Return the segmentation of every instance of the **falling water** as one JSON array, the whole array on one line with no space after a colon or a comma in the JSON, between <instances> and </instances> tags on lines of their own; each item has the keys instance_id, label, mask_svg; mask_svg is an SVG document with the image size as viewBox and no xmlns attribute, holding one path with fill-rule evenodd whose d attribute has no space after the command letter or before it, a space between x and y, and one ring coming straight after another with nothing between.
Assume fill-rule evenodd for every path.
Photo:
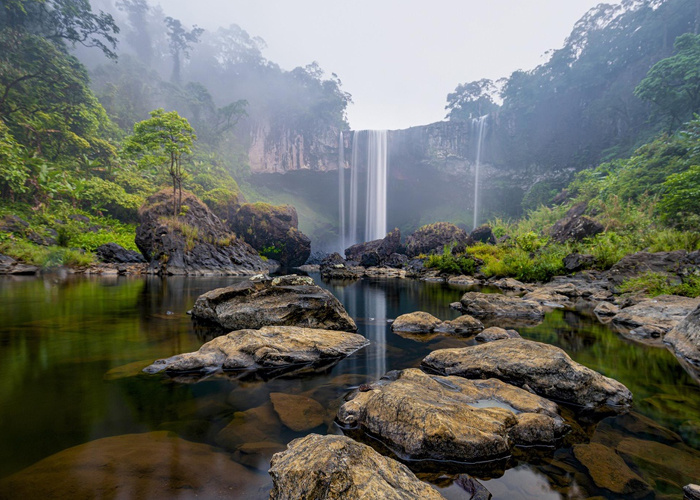
<instances>
[{"instance_id":1,"label":"falling water","mask_svg":"<svg viewBox=\"0 0 700 500\"><path fill-rule=\"evenodd\" d=\"M339 229L340 239L340 247L341 253L346 247L346 227L345 204L345 177L344 142L344 138L342 129L339 134L339 151L338 160L339 204L339 219L340 225Z\"/></svg>"},{"instance_id":2,"label":"falling water","mask_svg":"<svg viewBox=\"0 0 700 500\"><path fill-rule=\"evenodd\" d=\"M485 126L488 115L485 115L473 120L473 124L477 127L477 144L475 166L474 202L474 217L473 228L477 228L478 226L479 178L480 170L481 155L483 143Z\"/></svg>"},{"instance_id":3,"label":"falling water","mask_svg":"<svg viewBox=\"0 0 700 500\"><path fill-rule=\"evenodd\" d=\"M386 355L387 305L386 300L386 294L372 290L368 292L365 296L365 310L367 325L365 335L370 342L370 347L366 352L368 363L368 371L377 381L387 372Z\"/></svg>"},{"instance_id":4,"label":"falling water","mask_svg":"<svg viewBox=\"0 0 700 500\"><path fill-rule=\"evenodd\" d=\"M342 238L343 244L347 243L351 244L383 238L386 234L387 202L387 130L382 130L354 131L351 161L350 197L349 204L349 226L346 236ZM365 210L365 226L362 234L359 226L360 210L360 190L359 185L361 181L360 170L362 166L366 166L366 189L364 194ZM345 219L345 211L343 208L340 213L341 218ZM346 227L343 219L340 224L341 228ZM338 188L344 190L344 184ZM343 198L340 202L344 204L344 194Z\"/></svg>"}]
</instances>

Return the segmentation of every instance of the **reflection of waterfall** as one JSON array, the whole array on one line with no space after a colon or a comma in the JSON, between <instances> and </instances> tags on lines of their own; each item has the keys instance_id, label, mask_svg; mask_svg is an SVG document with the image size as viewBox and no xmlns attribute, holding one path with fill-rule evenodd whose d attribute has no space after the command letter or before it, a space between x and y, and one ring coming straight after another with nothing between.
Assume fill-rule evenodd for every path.
<instances>
[{"instance_id":1,"label":"reflection of waterfall","mask_svg":"<svg viewBox=\"0 0 700 500\"><path fill-rule=\"evenodd\" d=\"M376 290L366 289L365 294L365 311L367 323L367 328L365 336L370 340L370 346L367 351L368 360L367 372L377 380L383 376L386 372L386 341L387 319L387 310L386 297L383 290Z\"/></svg>"},{"instance_id":2,"label":"reflection of waterfall","mask_svg":"<svg viewBox=\"0 0 700 500\"><path fill-rule=\"evenodd\" d=\"M349 210L345 211L345 187L344 178L339 180L339 201L342 205L339 215L340 219L339 227L341 232L340 242L344 250L345 245L382 238L386 235L387 200L387 131L383 130L379 131L354 131L352 148L349 205ZM364 204L364 232L360 228L359 223L361 216L360 211L362 206L361 201L360 183L365 181ZM359 171L363 166L366 170L366 177L362 179ZM349 220L346 226L346 216Z\"/></svg>"},{"instance_id":3,"label":"reflection of waterfall","mask_svg":"<svg viewBox=\"0 0 700 500\"><path fill-rule=\"evenodd\" d=\"M339 228L341 251L343 251L346 247L346 243L345 239L346 235L345 212L345 182L344 139L343 132L340 130L339 137L339 151L338 164L339 186Z\"/></svg>"},{"instance_id":4,"label":"reflection of waterfall","mask_svg":"<svg viewBox=\"0 0 700 500\"><path fill-rule=\"evenodd\" d=\"M481 157L484 135L485 126L488 115L485 115L473 120L473 124L477 129L477 143L475 165L474 203L474 219L473 226L474 228L478 227L479 180Z\"/></svg>"}]
</instances>

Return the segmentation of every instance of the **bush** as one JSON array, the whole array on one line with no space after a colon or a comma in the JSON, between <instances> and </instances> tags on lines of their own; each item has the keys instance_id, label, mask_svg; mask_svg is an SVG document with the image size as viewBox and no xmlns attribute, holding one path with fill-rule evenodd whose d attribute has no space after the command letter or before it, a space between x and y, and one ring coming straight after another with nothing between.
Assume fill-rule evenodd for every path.
<instances>
[{"instance_id":1,"label":"bush","mask_svg":"<svg viewBox=\"0 0 700 500\"><path fill-rule=\"evenodd\" d=\"M93 177L86 182L85 191L82 196L82 205L87 209L94 212L104 211L111 216L122 221L135 222L138 220L138 210L145 201L144 197L140 195L127 193L123 187L114 183L97 177Z\"/></svg>"},{"instance_id":2,"label":"bush","mask_svg":"<svg viewBox=\"0 0 700 500\"><path fill-rule=\"evenodd\" d=\"M426 267L436 269L444 273L456 275L472 275L476 270L476 264L473 259L463 255L461 256L454 256L451 251L451 247L445 245L442 255L430 255L425 264Z\"/></svg>"},{"instance_id":3,"label":"bush","mask_svg":"<svg viewBox=\"0 0 700 500\"><path fill-rule=\"evenodd\" d=\"M637 277L629 279L623 282L620 288L624 292L643 292L653 297L667 294L691 297L700 297L700 276L696 276L692 275L683 279L680 283L674 278L658 273L648 272Z\"/></svg>"},{"instance_id":4,"label":"bush","mask_svg":"<svg viewBox=\"0 0 700 500\"><path fill-rule=\"evenodd\" d=\"M684 172L670 175L663 184L664 193L657 207L662 219L669 224L677 227L697 230L700 217L700 165L694 165Z\"/></svg>"}]
</instances>

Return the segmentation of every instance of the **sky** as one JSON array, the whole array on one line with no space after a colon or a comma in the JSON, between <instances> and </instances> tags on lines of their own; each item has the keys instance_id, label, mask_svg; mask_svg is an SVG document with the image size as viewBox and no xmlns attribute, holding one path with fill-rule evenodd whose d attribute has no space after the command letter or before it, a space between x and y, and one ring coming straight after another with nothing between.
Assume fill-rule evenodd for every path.
<instances>
[{"instance_id":1,"label":"sky","mask_svg":"<svg viewBox=\"0 0 700 500\"><path fill-rule=\"evenodd\" d=\"M288 70L317 61L327 74L336 73L343 83L343 89L352 94L354 103L349 106L348 117L352 129L400 129L444 120L446 97L459 84L483 78L498 79L520 69L528 70L546 61L546 52L561 47L576 21L600 0L344 0L160 0L166 14L210 30L237 23L251 35L263 38L267 44L264 56Z\"/></svg>"}]
</instances>

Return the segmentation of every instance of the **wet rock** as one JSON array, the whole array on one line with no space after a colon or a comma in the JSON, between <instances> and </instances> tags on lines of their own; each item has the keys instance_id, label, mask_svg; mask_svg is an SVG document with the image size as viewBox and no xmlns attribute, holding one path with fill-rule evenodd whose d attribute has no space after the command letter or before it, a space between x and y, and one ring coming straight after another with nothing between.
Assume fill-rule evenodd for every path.
<instances>
[{"instance_id":1,"label":"wet rock","mask_svg":"<svg viewBox=\"0 0 700 500\"><path fill-rule=\"evenodd\" d=\"M630 330L626 336L634 338L645 339L658 339L664 336L667 330L651 325L644 325Z\"/></svg>"},{"instance_id":2,"label":"wet rock","mask_svg":"<svg viewBox=\"0 0 700 500\"><path fill-rule=\"evenodd\" d=\"M665 275L671 277L683 275L686 269L695 269L700 262L700 252L695 252L689 253L683 250L669 252L659 252L655 253L643 252L638 252L624 257L609 270L607 274L610 281L618 285L627 279L636 277L642 274L649 273L655 273Z\"/></svg>"},{"instance_id":3,"label":"wet rock","mask_svg":"<svg viewBox=\"0 0 700 500\"><path fill-rule=\"evenodd\" d=\"M463 230L453 224L445 222L439 222L423 226L406 238L406 253L410 259L421 254L442 253L444 246L449 245L464 246L471 242L468 234Z\"/></svg>"},{"instance_id":4,"label":"wet rock","mask_svg":"<svg viewBox=\"0 0 700 500\"><path fill-rule=\"evenodd\" d=\"M348 331L356 331L357 327L340 302L330 292L315 285L311 278L292 275L273 279L266 277L255 278L237 283L229 287L212 290L198 297L192 309L193 318L215 322L225 328L234 329L256 329L265 326L293 326Z\"/></svg>"},{"instance_id":5,"label":"wet rock","mask_svg":"<svg viewBox=\"0 0 700 500\"><path fill-rule=\"evenodd\" d=\"M526 294L521 298L524 300L538 303L545 307L563 308L570 304L569 297L558 293L551 289L543 288L538 288Z\"/></svg>"},{"instance_id":6,"label":"wet rock","mask_svg":"<svg viewBox=\"0 0 700 500\"><path fill-rule=\"evenodd\" d=\"M476 292L468 292L462 296L460 301L463 312L472 316L479 318L499 318L503 317L514 318L521 318L537 320L541 320L544 315L544 311L541 305L535 302L524 300L518 297L512 297L499 294L488 294Z\"/></svg>"},{"instance_id":7,"label":"wet rock","mask_svg":"<svg viewBox=\"0 0 700 500\"><path fill-rule=\"evenodd\" d=\"M208 445L187 441L167 432L162 431L142 434L133 434L104 438L64 450L0 481L0 498L217 498L230 496L233 490L241 498L253 498L264 482L243 466L231 461L226 454L215 451Z\"/></svg>"},{"instance_id":8,"label":"wet rock","mask_svg":"<svg viewBox=\"0 0 700 500\"><path fill-rule=\"evenodd\" d=\"M482 342L491 342L499 340L509 339L516 338L521 338L520 334L514 330L507 330L502 328L496 327L489 327L477 335L476 334L475 340Z\"/></svg>"},{"instance_id":9,"label":"wet rock","mask_svg":"<svg viewBox=\"0 0 700 500\"><path fill-rule=\"evenodd\" d=\"M454 320L448 321L442 321L428 313L424 312L415 312L399 316L392 324L391 329L395 332L401 332L430 333L434 332L465 335L469 335L479 332L484 328L481 322L470 316L464 315Z\"/></svg>"},{"instance_id":10,"label":"wet rock","mask_svg":"<svg viewBox=\"0 0 700 500\"><path fill-rule=\"evenodd\" d=\"M39 267L20 263L8 256L0 254L0 275L33 275L40 271Z\"/></svg>"},{"instance_id":11,"label":"wet rock","mask_svg":"<svg viewBox=\"0 0 700 500\"><path fill-rule=\"evenodd\" d=\"M232 420L216 436L215 440L216 444L225 449L232 451L236 450L247 443L256 443L265 442L278 443L280 439L280 435L281 422L273 408L272 404L268 402L264 405L241 412L235 412Z\"/></svg>"},{"instance_id":12,"label":"wet rock","mask_svg":"<svg viewBox=\"0 0 700 500\"><path fill-rule=\"evenodd\" d=\"M488 284L498 287L502 290L519 292L526 291L532 291L533 287L525 284L519 281L512 278L504 278L497 280Z\"/></svg>"},{"instance_id":13,"label":"wet rock","mask_svg":"<svg viewBox=\"0 0 700 500\"><path fill-rule=\"evenodd\" d=\"M367 267L385 265L392 255L398 253L401 247L400 243L401 235L399 229L395 228L383 238L364 243L355 244L345 250L345 256L347 260L359 262L362 266Z\"/></svg>"},{"instance_id":14,"label":"wet rock","mask_svg":"<svg viewBox=\"0 0 700 500\"><path fill-rule=\"evenodd\" d=\"M643 496L651 492L651 487L639 476L631 470L620 456L612 449L597 443L579 444L574 446L574 456L585 466L594 482L598 487L603 488L615 494L636 497Z\"/></svg>"},{"instance_id":15,"label":"wet rock","mask_svg":"<svg viewBox=\"0 0 700 500\"><path fill-rule=\"evenodd\" d=\"M355 272L349 268L348 263L336 252L324 258L320 266L320 272L323 279L332 280L354 280L360 278L360 274Z\"/></svg>"},{"instance_id":16,"label":"wet rock","mask_svg":"<svg viewBox=\"0 0 700 500\"><path fill-rule=\"evenodd\" d=\"M311 253L311 243L309 238L299 231L298 218L296 209L292 205L275 206L265 203L248 203L240 206L234 217L229 220L229 226L232 231L244 239L247 243L267 257L279 261L282 266L289 267L301 266L306 262Z\"/></svg>"},{"instance_id":17,"label":"wet rock","mask_svg":"<svg viewBox=\"0 0 700 500\"><path fill-rule=\"evenodd\" d=\"M674 483L681 487L689 482L700 480L700 452L684 445L671 446L653 441L642 440L634 438L625 438L617 445L617 452L643 470L652 470L653 475Z\"/></svg>"},{"instance_id":18,"label":"wet rock","mask_svg":"<svg viewBox=\"0 0 700 500\"><path fill-rule=\"evenodd\" d=\"M496 239L493 233L492 228L488 225L483 225L476 228L469 234L470 239L475 242L485 243L495 245L496 243Z\"/></svg>"},{"instance_id":19,"label":"wet rock","mask_svg":"<svg viewBox=\"0 0 700 500\"><path fill-rule=\"evenodd\" d=\"M419 480L415 476L406 466L381 455L368 446L354 441L348 437L329 435L323 436L312 434L291 442L286 451L277 454L273 457L269 471L273 481L273 488L270 494L270 500L294 500L303 498L309 500L356 500L368 498L377 498L397 500L406 499L418 499L435 500L443 498L437 491Z\"/></svg>"},{"instance_id":20,"label":"wet rock","mask_svg":"<svg viewBox=\"0 0 700 500\"><path fill-rule=\"evenodd\" d=\"M471 276L466 276L463 275L459 276L452 276L448 278L448 283L452 285L468 286L472 286L481 285L483 282L480 280Z\"/></svg>"},{"instance_id":21,"label":"wet rock","mask_svg":"<svg viewBox=\"0 0 700 500\"><path fill-rule=\"evenodd\" d=\"M602 317L614 316L619 313L620 309L615 305L609 302L602 301L595 307L594 312L597 316L604 316Z\"/></svg>"},{"instance_id":22,"label":"wet rock","mask_svg":"<svg viewBox=\"0 0 700 500\"><path fill-rule=\"evenodd\" d=\"M95 252L97 256L102 262L109 263L145 263L146 261L141 254L135 251L126 249L115 243L108 243L98 247Z\"/></svg>"},{"instance_id":23,"label":"wet rock","mask_svg":"<svg viewBox=\"0 0 700 500\"><path fill-rule=\"evenodd\" d=\"M626 328L632 329L649 326L657 328L664 332L668 332L700 305L700 298L691 298L669 295L662 295L652 299L645 299L632 306L622 308L618 314L614 316L612 320L613 324Z\"/></svg>"},{"instance_id":24,"label":"wet rock","mask_svg":"<svg viewBox=\"0 0 700 500\"><path fill-rule=\"evenodd\" d=\"M259 442L246 443L238 447L232 455L234 461L246 466L266 473L269 468L270 460L274 454L284 451L287 448L283 444L271 441L263 441Z\"/></svg>"},{"instance_id":25,"label":"wet rock","mask_svg":"<svg viewBox=\"0 0 700 500\"><path fill-rule=\"evenodd\" d=\"M284 425L297 432L307 431L316 427L322 424L324 420L325 412L324 408L315 400L311 398L303 396L280 393L271 393L270 397L275 411Z\"/></svg>"},{"instance_id":26,"label":"wet rock","mask_svg":"<svg viewBox=\"0 0 700 500\"><path fill-rule=\"evenodd\" d=\"M700 306L699 306L687 316L674 328L665 336L664 341L672 347L677 356L685 360L700 373Z\"/></svg>"},{"instance_id":27,"label":"wet rock","mask_svg":"<svg viewBox=\"0 0 700 500\"><path fill-rule=\"evenodd\" d=\"M173 215L173 195L171 190L165 189L149 197L139 212L140 224L137 228L135 242L137 246L150 265L150 272L168 275L239 275L254 274L267 271L268 267L253 248L242 240L235 237L217 216L195 196L189 193L183 193L183 211L177 216Z\"/></svg>"},{"instance_id":28,"label":"wet rock","mask_svg":"<svg viewBox=\"0 0 700 500\"><path fill-rule=\"evenodd\" d=\"M527 387L542 397L591 409L625 409L632 401L632 394L624 385L573 361L564 351L554 346L523 339L508 339L459 349L445 349L432 352L422 362L422 366L436 373L475 379L494 377L520 387Z\"/></svg>"},{"instance_id":29,"label":"wet rock","mask_svg":"<svg viewBox=\"0 0 700 500\"><path fill-rule=\"evenodd\" d=\"M195 372L207 374L223 370L244 370L248 371L267 370L282 370L303 365L317 365L329 363L346 357L369 343L363 336L344 332L284 326L271 326L255 330L243 330L235 331L206 343L196 352L182 354L158 360L143 370L148 373L166 372Z\"/></svg>"},{"instance_id":30,"label":"wet rock","mask_svg":"<svg viewBox=\"0 0 700 500\"><path fill-rule=\"evenodd\" d=\"M443 322L435 328L435 332L463 335L469 336L484 330L484 325L477 319L465 314L453 320Z\"/></svg>"},{"instance_id":31,"label":"wet rock","mask_svg":"<svg viewBox=\"0 0 700 500\"><path fill-rule=\"evenodd\" d=\"M492 498L492 494L477 480L465 474L461 474L454 482L469 495L467 500L489 500Z\"/></svg>"},{"instance_id":32,"label":"wet rock","mask_svg":"<svg viewBox=\"0 0 700 500\"><path fill-rule=\"evenodd\" d=\"M360 428L381 440L401 456L414 459L469 461L482 461L502 457L508 454L513 446L552 444L567 431L567 427L557 413L557 406L553 403L523 390L495 379L477 380L429 375L417 369L408 369L398 372L391 372L380 381L369 386L369 390L358 392L338 410L338 419L343 425Z\"/></svg>"},{"instance_id":33,"label":"wet rock","mask_svg":"<svg viewBox=\"0 0 700 500\"><path fill-rule=\"evenodd\" d=\"M564 268L569 272L573 272L580 271L586 269L590 269L594 265L596 260L593 255L585 254L572 253L563 258L563 262Z\"/></svg>"},{"instance_id":34,"label":"wet rock","mask_svg":"<svg viewBox=\"0 0 700 500\"><path fill-rule=\"evenodd\" d=\"M693 484L689 484L683 487L684 496L684 500L700 500L700 485Z\"/></svg>"}]
</instances>

